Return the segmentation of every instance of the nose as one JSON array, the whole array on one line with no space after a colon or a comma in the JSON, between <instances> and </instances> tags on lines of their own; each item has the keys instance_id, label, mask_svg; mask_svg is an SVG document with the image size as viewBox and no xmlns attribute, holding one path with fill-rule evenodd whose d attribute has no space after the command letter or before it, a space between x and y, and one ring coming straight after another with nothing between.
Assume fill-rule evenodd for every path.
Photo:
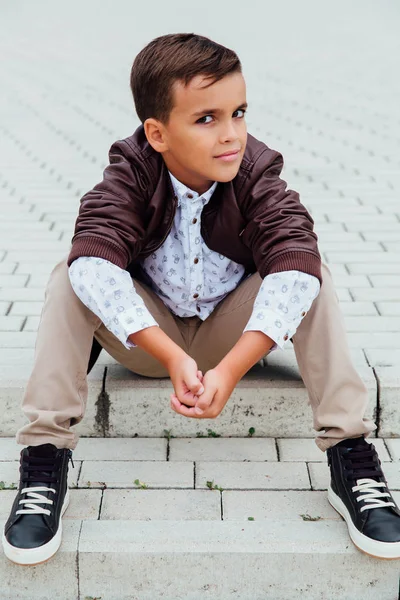
<instances>
[{"instance_id":1,"label":"nose","mask_svg":"<svg viewBox=\"0 0 400 600\"><path fill-rule=\"evenodd\" d=\"M235 126L235 124L232 120L228 120L227 122L222 125L220 136L220 141L222 144L231 142L236 140L239 138L237 130Z\"/></svg>"}]
</instances>

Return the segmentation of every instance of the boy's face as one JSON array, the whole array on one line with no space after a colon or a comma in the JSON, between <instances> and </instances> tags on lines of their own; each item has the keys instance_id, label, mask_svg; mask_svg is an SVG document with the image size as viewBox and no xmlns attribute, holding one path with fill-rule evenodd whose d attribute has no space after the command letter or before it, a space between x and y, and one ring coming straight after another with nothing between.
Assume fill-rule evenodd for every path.
<instances>
[{"instance_id":1,"label":"boy's face","mask_svg":"<svg viewBox=\"0 0 400 600\"><path fill-rule=\"evenodd\" d=\"M233 73L205 88L210 80L201 75L194 77L186 87L178 80L174 85L174 104L167 126L154 119L145 120L145 131L150 144L162 154L167 167L177 179L200 194L206 191L214 181L223 182L231 181L237 175L245 149L247 138L247 131L244 114L247 106L245 82L242 73ZM237 153L221 159L222 154L233 151Z\"/></svg>"}]
</instances>

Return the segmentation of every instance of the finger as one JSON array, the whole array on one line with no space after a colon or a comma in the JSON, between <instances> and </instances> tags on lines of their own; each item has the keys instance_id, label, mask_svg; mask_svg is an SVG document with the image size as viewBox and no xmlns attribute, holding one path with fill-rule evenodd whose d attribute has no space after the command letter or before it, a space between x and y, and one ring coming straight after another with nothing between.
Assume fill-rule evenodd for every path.
<instances>
[{"instance_id":1,"label":"finger","mask_svg":"<svg viewBox=\"0 0 400 600\"><path fill-rule=\"evenodd\" d=\"M195 418L199 418L199 416L195 411L195 407L189 407L181 403L177 397L175 396L173 400L171 400L171 404L173 402L172 408L179 414L181 414L184 416Z\"/></svg>"},{"instance_id":2,"label":"finger","mask_svg":"<svg viewBox=\"0 0 400 600\"><path fill-rule=\"evenodd\" d=\"M195 377L191 377L189 381L186 381L189 390L194 394L199 395L203 393L204 391L204 387L202 383L197 376L193 376Z\"/></svg>"},{"instance_id":3,"label":"finger","mask_svg":"<svg viewBox=\"0 0 400 600\"><path fill-rule=\"evenodd\" d=\"M211 404L217 391L216 386L209 385L206 391L200 396L198 398L195 406L197 414L202 414Z\"/></svg>"}]
</instances>

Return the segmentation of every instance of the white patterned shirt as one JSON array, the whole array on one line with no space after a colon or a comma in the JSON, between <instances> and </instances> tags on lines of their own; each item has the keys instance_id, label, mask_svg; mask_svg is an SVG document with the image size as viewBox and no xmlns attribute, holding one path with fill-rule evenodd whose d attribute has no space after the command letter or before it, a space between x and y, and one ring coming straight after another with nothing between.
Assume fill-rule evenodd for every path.
<instances>
[{"instance_id":1,"label":"white patterned shirt","mask_svg":"<svg viewBox=\"0 0 400 600\"><path fill-rule=\"evenodd\" d=\"M204 321L223 298L237 287L245 277L245 267L208 248L200 234L201 213L217 186L217 181L202 195L188 188L169 173L178 200L176 212L171 230L163 245L140 263L142 267L150 277L154 291L174 314L183 317L197 316ZM78 257L69 268L69 277L74 291L84 304L101 319L104 324L121 342L127 348L137 347L127 338L132 334L150 326L158 326L157 322L146 307L141 297L136 291L130 273L107 260L95 257ZM315 276L295 270L268 274L264 279L254 302L253 311L243 332L251 330L262 331L275 342L270 351L284 348L286 342L292 337L320 290L320 282Z\"/></svg>"}]
</instances>

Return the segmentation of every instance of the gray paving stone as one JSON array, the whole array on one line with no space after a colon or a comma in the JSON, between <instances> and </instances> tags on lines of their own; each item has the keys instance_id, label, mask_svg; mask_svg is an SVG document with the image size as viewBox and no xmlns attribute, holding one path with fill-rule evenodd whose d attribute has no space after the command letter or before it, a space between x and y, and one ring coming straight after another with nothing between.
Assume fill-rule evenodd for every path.
<instances>
[{"instance_id":1,"label":"gray paving stone","mask_svg":"<svg viewBox=\"0 0 400 600\"><path fill-rule=\"evenodd\" d=\"M354 288L358 287L365 288L365 287L370 288L372 287L368 277L365 275L351 275L347 274L341 274L333 275L334 284L335 288Z\"/></svg>"},{"instance_id":2,"label":"gray paving stone","mask_svg":"<svg viewBox=\"0 0 400 600\"><path fill-rule=\"evenodd\" d=\"M400 287L399 277L393 277L393 274L377 275L373 274L368 276L374 288L379 288L384 291L388 288ZM348 287L354 287L353 285ZM353 277L358 277L357 275Z\"/></svg>"},{"instance_id":3,"label":"gray paving stone","mask_svg":"<svg viewBox=\"0 0 400 600\"><path fill-rule=\"evenodd\" d=\"M277 439L279 451L279 459L281 462L292 461L309 462L307 461L328 463L326 453L321 451L312 439ZM379 438L369 437L368 442L374 445L382 461L391 461L391 457L388 453L384 440Z\"/></svg>"},{"instance_id":4,"label":"gray paving stone","mask_svg":"<svg viewBox=\"0 0 400 600\"><path fill-rule=\"evenodd\" d=\"M130 520L186 520L197 520L210 521L221 520L221 501L220 492L215 490L197 490L189 489L185 490L169 489L156 490L140 489L127 489L123 490L105 489L103 497L100 519L107 520L123 519Z\"/></svg>"},{"instance_id":5,"label":"gray paving stone","mask_svg":"<svg viewBox=\"0 0 400 600\"><path fill-rule=\"evenodd\" d=\"M10 287L11 288L0 289L0 304L3 304L3 301L7 302L8 306L12 302L20 301L27 302L44 301L44 289L32 289L25 287L20 288ZM1 284L1 278L0 281Z\"/></svg>"},{"instance_id":6,"label":"gray paving stone","mask_svg":"<svg viewBox=\"0 0 400 600\"><path fill-rule=\"evenodd\" d=\"M364 350L367 357L369 363L372 367L383 366L393 366L400 365L400 350L392 349L376 349L370 348Z\"/></svg>"},{"instance_id":7,"label":"gray paving stone","mask_svg":"<svg viewBox=\"0 0 400 600\"><path fill-rule=\"evenodd\" d=\"M73 459L82 460L99 461L137 461L141 460L148 461L161 461L167 459L167 438L88 438L80 437L78 444L73 453Z\"/></svg>"},{"instance_id":8,"label":"gray paving stone","mask_svg":"<svg viewBox=\"0 0 400 600\"><path fill-rule=\"evenodd\" d=\"M1 274L0 279L0 284L2 288L24 287L28 280L28 274Z\"/></svg>"},{"instance_id":9,"label":"gray paving stone","mask_svg":"<svg viewBox=\"0 0 400 600\"><path fill-rule=\"evenodd\" d=\"M294 521L303 519L302 515L308 515L312 517L320 517L324 520L342 520L339 515L328 502L326 492L318 491L285 490L279 491L253 491L249 490L239 491L228 490L222 492L223 521L236 520L248 521L248 517L254 517L255 521L276 520L289 519Z\"/></svg>"},{"instance_id":10,"label":"gray paving stone","mask_svg":"<svg viewBox=\"0 0 400 600\"><path fill-rule=\"evenodd\" d=\"M398 348L399 338L399 334L396 332L348 332L347 339L350 347L375 348Z\"/></svg>"},{"instance_id":11,"label":"gray paving stone","mask_svg":"<svg viewBox=\"0 0 400 600\"><path fill-rule=\"evenodd\" d=\"M383 264L387 265L392 264L398 264L398 253L394 252L385 252L381 246L380 251L370 252L365 250L359 252L348 249L334 252L332 251L325 252L329 264L331 262L335 263L356 264L367 264L376 269L376 265Z\"/></svg>"},{"instance_id":12,"label":"gray paving stone","mask_svg":"<svg viewBox=\"0 0 400 600\"><path fill-rule=\"evenodd\" d=\"M137 479L151 488L193 488L194 484L193 463L188 462L146 461L86 461L82 462L82 468L79 478L79 487L102 487L105 482L107 487L118 488L137 488L137 485L133 482Z\"/></svg>"},{"instance_id":13,"label":"gray paving stone","mask_svg":"<svg viewBox=\"0 0 400 600\"><path fill-rule=\"evenodd\" d=\"M36 316L40 316L43 306L43 302L31 302L17 301L13 303L10 313L11 316L24 316L29 315Z\"/></svg>"},{"instance_id":14,"label":"gray paving stone","mask_svg":"<svg viewBox=\"0 0 400 600\"><path fill-rule=\"evenodd\" d=\"M23 330L25 332L37 332L39 326L40 320L40 316L28 316L28 317L24 325Z\"/></svg>"},{"instance_id":15,"label":"gray paving stone","mask_svg":"<svg viewBox=\"0 0 400 600\"><path fill-rule=\"evenodd\" d=\"M224 489L301 489L306 490L310 489L310 485L306 467L304 463L289 462L285 463L269 462L251 462L247 463L239 462L209 462L196 462L196 488L200 489L207 488L207 481L214 481L214 484Z\"/></svg>"},{"instance_id":16,"label":"gray paving stone","mask_svg":"<svg viewBox=\"0 0 400 600\"><path fill-rule=\"evenodd\" d=\"M392 274L397 279L400 273L400 262L388 262L384 261L380 262L374 262L354 263L350 260L345 262L349 270L350 274L364 274L371 275L388 274ZM398 261L398 255L397 258Z\"/></svg>"},{"instance_id":17,"label":"gray paving stone","mask_svg":"<svg viewBox=\"0 0 400 600\"><path fill-rule=\"evenodd\" d=\"M30 365L33 363L34 349L32 348L16 348L12 349L6 348L8 349L0 349L0 366L9 365L17 365L26 364Z\"/></svg>"},{"instance_id":18,"label":"gray paving stone","mask_svg":"<svg viewBox=\"0 0 400 600\"><path fill-rule=\"evenodd\" d=\"M326 253L329 262L347 262L341 258L355 255L363 252L380 254L384 252L382 245L378 242L366 242L359 239L359 241L346 241L345 244L346 251L341 252L337 250L339 245L336 241L328 241L324 239L319 245L319 249Z\"/></svg>"},{"instance_id":19,"label":"gray paving stone","mask_svg":"<svg viewBox=\"0 0 400 600\"><path fill-rule=\"evenodd\" d=\"M34 262L23 261L19 262L18 266L16 270L16 274L43 275L41 276L47 275L47 278L57 263L57 259L55 258L50 262L44 262L40 261Z\"/></svg>"},{"instance_id":20,"label":"gray paving stone","mask_svg":"<svg viewBox=\"0 0 400 600\"><path fill-rule=\"evenodd\" d=\"M50 273L48 273L43 274L32 274L27 285L27 289L29 290L33 288L34 289L39 288L41 293L44 293L44 290L49 280L49 277Z\"/></svg>"},{"instance_id":21,"label":"gray paving stone","mask_svg":"<svg viewBox=\"0 0 400 600\"><path fill-rule=\"evenodd\" d=\"M3 285L3 281L5 281L4 276L5 275L11 275L14 271L17 265L17 263L13 263L8 261L4 261L0 262L0 284Z\"/></svg>"},{"instance_id":22,"label":"gray paving stone","mask_svg":"<svg viewBox=\"0 0 400 600\"><path fill-rule=\"evenodd\" d=\"M383 237L381 231L377 230L363 232L363 236L366 241L381 241L384 245L388 242L400 242L400 231L385 231L385 235ZM398 202L396 199L396 206Z\"/></svg>"},{"instance_id":23,"label":"gray paving stone","mask_svg":"<svg viewBox=\"0 0 400 600\"><path fill-rule=\"evenodd\" d=\"M400 287L390 287L384 288L350 288L350 292L355 301L374 301L398 302L400 295Z\"/></svg>"},{"instance_id":24,"label":"gray paving stone","mask_svg":"<svg viewBox=\"0 0 400 600\"><path fill-rule=\"evenodd\" d=\"M330 469L322 463L315 463L312 462L308 463L312 486L312 490L326 490L330 480ZM387 481L390 491L394 490L399 491L400 489L400 464L395 462L382 464L382 469Z\"/></svg>"},{"instance_id":25,"label":"gray paving stone","mask_svg":"<svg viewBox=\"0 0 400 600\"><path fill-rule=\"evenodd\" d=\"M400 317L371 316L365 317L366 316L345 315L345 320L347 331L354 332L395 332L400 331Z\"/></svg>"},{"instance_id":26,"label":"gray paving stone","mask_svg":"<svg viewBox=\"0 0 400 600\"><path fill-rule=\"evenodd\" d=\"M391 456L394 461L400 461L400 439L396 439L386 438L386 440L385 441Z\"/></svg>"},{"instance_id":27,"label":"gray paving stone","mask_svg":"<svg viewBox=\"0 0 400 600\"><path fill-rule=\"evenodd\" d=\"M378 302L377 301L376 306L380 314L384 316L391 317L400 317L400 296L398 302Z\"/></svg>"},{"instance_id":28,"label":"gray paving stone","mask_svg":"<svg viewBox=\"0 0 400 600\"><path fill-rule=\"evenodd\" d=\"M350 302L353 300L349 292L349 290L342 288L337 288L336 291L338 297L340 302Z\"/></svg>"},{"instance_id":29,"label":"gray paving stone","mask_svg":"<svg viewBox=\"0 0 400 600\"><path fill-rule=\"evenodd\" d=\"M5 316L8 311L11 305L11 302L8 302L0 301L0 316Z\"/></svg>"},{"instance_id":30,"label":"gray paving stone","mask_svg":"<svg viewBox=\"0 0 400 600\"><path fill-rule=\"evenodd\" d=\"M170 441L169 461L214 461L217 459L220 461L277 461L277 455L274 438L220 438L201 438L197 439L173 438Z\"/></svg>"},{"instance_id":31,"label":"gray paving stone","mask_svg":"<svg viewBox=\"0 0 400 600\"><path fill-rule=\"evenodd\" d=\"M36 333L18 332L1 332L0 339L0 348L34 348L36 339Z\"/></svg>"},{"instance_id":32,"label":"gray paving stone","mask_svg":"<svg viewBox=\"0 0 400 600\"><path fill-rule=\"evenodd\" d=\"M13 331L17 332L21 331L24 320L22 317L16 316L0 316L0 332L8 332Z\"/></svg>"},{"instance_id":33,"label":"gray paving stone","mask_svg":"<svg viewBox=\"0 0 400 600\"><path fill-rule=\"evenodd\" d=\"M346 223L346 229L350 232L359 231L363 233L375 231L378 227L380 231L387 232L396 232L400 230L400 222L396 222L394 219L390 217L384 220L379 219L363 220L362 222L356 219L352 222Z\"/></svg>"},{"instance_id":34,"label":"gray paving stone","mask_svg":"<svg viewBox=\"0 0 400 600\"><path fill-rule=\"evenodd\" d=\"M341 308L343 315L350 316L379 316L379 312L373 302L341 302Z\"/></svg>"}]
</instances>

